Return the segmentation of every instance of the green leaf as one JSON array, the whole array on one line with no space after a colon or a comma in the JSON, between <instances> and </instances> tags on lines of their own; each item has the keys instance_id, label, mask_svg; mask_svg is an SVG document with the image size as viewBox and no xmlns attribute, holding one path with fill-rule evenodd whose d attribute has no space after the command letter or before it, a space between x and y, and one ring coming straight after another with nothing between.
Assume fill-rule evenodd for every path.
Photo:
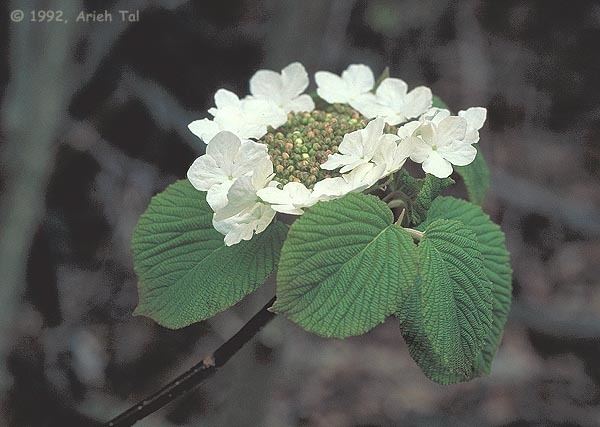
<instances>
[{"instance_id":1,"label":"green leaf","mask_svg":"<svg viewBox=\"0 0 600 427\"><path fill-rule=\"evenodd\" d=\"M419 224L424 220L433 200L440 195L443 190L453 184L454 184L454 180L448 177L443 179L438 178L428 173L422 183L422 185L415 198L410 210L410 220L412 224Z\"/></svg>"},{"instance_id":2,"label":"green leaf","mask_svg":"<svg viewBox=\"0 0 600 427\"><path fill-rule=\"evenodd\" d=\"M389 208L376 197L359 194L350 194L341 199L319 203L310 209L292 225L282 250L277 279L277 299L273 309L281 313L308 331L327 337L345 337L364 333L376 326L396 311L401 301L406 298L413 283L416 271L416 246L408 233L393 224L393 215Z\"/></svg>"},{"instance_id":3,"label":"green leaf","mask_svg":"<svg viewBox=\"0 0 600 427\"><path fill-rule=\"evenodd\" d=\"M479 148L477 155L472 163L466 166L462 166L456 167L456 171L463 179L468 192L469 200L479 205L483 204L488 189L490 185L490 173L486 162L480 149Z\"/></svg>"},{"instance_id":4,"label":"green leaf","mask_svg":"<svg viewBox=\"0 0 600 427\"><path fill-rule=\"evenodd\" d=\"M417 195L423 184L423 179L419 179L415 178L411 175L404 169L401 169L395 173L395 187L412 199L416 198Z\"/></svg>"},{"instance_id":5,"label":"green leaf","mask_svg":"<svg viewBox=\"0 0 600 427\"><path fill-rule=\"evenodd\" d=\"M413 294L399 311L398 316L401 321L402 331L408 344L411 355L430 379L442 383L448 383L462 381L472 378L476 370L476 362L486 339L490 333L492 321L490 283L484 274L481 254L475 233L458 221L439 219L428 224L418 248L418 281Z\"/></svg>"},{"instance_id":6,"label":"green leaf","mask_svg":"<svg viewBox=\"0 0 600 427\"><path fill-rule=\"evenodd\" d=\"M171 328L180 328L208 318L229 307L260 286L276 266L286 232L286 226L281 223L272 224L269 228L249 241L245 241L230 247L224 245L223 236L212 227L212 211L205 200L205 193L195 190L186 179L171 185L163 192L153 197L147 210L140 218L133 235L132 244L135 271L138 276L139 304L135 313L150 317L163 326Z\"/></svg>"},{"instance_id":7,"label":"green leaf","mask_svg":"<svg viewBox=\"0 0 600 427\"><path fill-rule=\"evenodd\" d=\"M435 95L433 95L432 103L432 107L446 109L450 110L449 109L449 108L445 102L442 99Z\"/></svg>"},{"instance_id":8,"label":"green leaf","mask_svg":"<svg viewBox=\"0 0 600 427\"><path fill-rule=\"evenodd\" d=\"M499 226L492 222L488 215L484 213L480 207L465 201L451 197L439 197L432 204L426 221L418 228L422 229L432 222L440 218L460 221L476 234L483 260L484 272L491 283L493 320L491 332L487 339L478 363L478 372L483 375L490 372L493 359L496 353L501 340L503 331L510 308L512 297L512 270L510 264L510 257L506 248L504 235Z\"/></svg>"}]
</instances>

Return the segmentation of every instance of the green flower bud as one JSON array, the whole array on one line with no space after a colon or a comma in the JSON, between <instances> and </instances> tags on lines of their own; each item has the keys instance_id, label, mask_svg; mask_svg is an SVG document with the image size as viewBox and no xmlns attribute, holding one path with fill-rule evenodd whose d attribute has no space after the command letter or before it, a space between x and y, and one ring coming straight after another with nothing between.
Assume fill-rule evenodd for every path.
<instances>
[{"instance_id":1,"label":"green flower bud","mask_svg":"<svg viewBox=\"0 0 600 427\"><path fill-rule=\"evenodd\" d=\"M311 112L295 113L289 113L287 122L276 130L271 129L259 142L265 143L268 147L268 152L274 164L275 180L283 185L289 182L301 182L311 189L316 182L326 178L340 176L339 171L328 171L320 169L320 165L326 161L329 155L338 151L338 147L345 134L366 127L366 122L362 116L348 105L334 104L324 110L315 110Z\"/></svg>"}]
</instances>

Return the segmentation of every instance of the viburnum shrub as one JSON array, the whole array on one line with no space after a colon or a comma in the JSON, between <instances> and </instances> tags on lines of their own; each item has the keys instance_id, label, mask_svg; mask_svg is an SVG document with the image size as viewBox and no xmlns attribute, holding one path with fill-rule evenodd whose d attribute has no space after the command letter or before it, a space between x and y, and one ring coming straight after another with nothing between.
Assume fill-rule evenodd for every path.
<instances>
[{"instance_id":1,"label":"viburnum shrub","mask_svg":"<svg viewBox=\"0 0 600 427\"><path fill-rule=\"evenodd\" d=\"M310 80L302 64L292 63L280 72L260 70L250 79L250 94L242 99L226 89L217 90L209 117L192 122L188 128L206 144L206 153L193 162L186 177L154 197L137 225L132 241L135 269L139 277L139 305L135 313L148 316L167 328L179 328L207 319L235 304L262 284L271 273L276 272L276 300L271 309L308 331L325 337L343 338L366 333L392 316L414 359L428 377L443 384L465 381L489 372L501 337L511 301L511 269L502 231L480 208L489 182L489 172L477 145L487 110L473 107L454 115L424 86L409 90L405 81L384 75L377 81L367 65L350 65L340 76L324 71L315 73L316 95L304 94ZM440 195L453 181L450 177L454 169L464 180L470 201ZM408 159L423 166L424 176L411 176L404 166Z\"/></svg>"}]
</instances>

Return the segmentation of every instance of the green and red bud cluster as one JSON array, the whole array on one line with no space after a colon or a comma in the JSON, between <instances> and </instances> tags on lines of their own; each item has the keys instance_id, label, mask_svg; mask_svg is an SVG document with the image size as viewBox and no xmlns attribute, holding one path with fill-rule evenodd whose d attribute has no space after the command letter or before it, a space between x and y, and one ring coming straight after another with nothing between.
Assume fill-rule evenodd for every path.
<instances>
[{"instance_id":1,"label":"green and red bud cluster","mask_svg":"<svg viewBox=\"0 0 600 427\"><path fill-rule=\"evenodd\" d=\"M345 134L362 129L366 126L367 122L364 117L348 106L336 104L328 107L325 111L315 109L311 112L289 113L287 123L276 129L271 129L259 142L267 144L269 154L274 165L275 175L275 180L283 184L290 182L301 182L308 188L312 188L316 182L326 178L340 176L339 172L321 169L320 165L325 162L330 154L336 153Z\"/></svg>"}]
</instances>

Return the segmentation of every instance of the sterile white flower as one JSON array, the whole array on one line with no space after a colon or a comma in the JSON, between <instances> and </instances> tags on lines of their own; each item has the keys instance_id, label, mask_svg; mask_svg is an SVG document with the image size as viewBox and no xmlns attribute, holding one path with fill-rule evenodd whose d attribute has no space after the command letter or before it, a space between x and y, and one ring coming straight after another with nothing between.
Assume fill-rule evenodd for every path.
<instances>
[{"instance_id":1,"label":"sterile white flower","mask_svg":"<svg viewBox=\"0 0 600 427\"><path fill-rule=\"evenodd\" d=\"M393 138L385 138L380 144L374 155L372 160L375 165L384 165L386 175L393 173L400 169L404 164L412 152L408 144L399 143L399 137L395 137Z\"/></svg>"},{"instance_id":2,"label":"sterile white flower","mask_svg":"<svg viewBox=\"0 0 600 427\"><path fill-rule=\"evenodd\" d=\"M414 131L412 135L401 143L409 144L410 158L414 161L422 164L423 170L439 178L449 177L453 170L452 165L464 166L472 162L476 156L477 150L465 139L467 124L464 118L456 116L450 116L444 118L437 123L433 121L425 121Z\"/></svg>"},{"instance_id":3,"label":"sterile white flower","mask_svg":"<svg viewBox=\"0 0 600 427\"><path fill-rule=\"evenodd\" d=\"M313 197L313 192L303 184L298 182L289 182L280 189L276 187L269 187L259 190L257 194L264 201L270 204L273 209L278 212L294 215L302 215L304 211L302 209L313 205L319 201L318 198Z\"/></svg>"},{"instance_id":4,"label":"sterile white flower","mask_svg":"<svg viewBox=\"0 0 600 427\"><path fill-rule=\"evenodd\" d=\"M403 140L413 135L414 131L415 131L420 127L423 122L423 120L417 120L406 123L398 128L397 134L400 140Z\"/></svg>"},{"instance_id":5,"label":"sterile white flower","mask_svg":"<svg viewBox=\"0 0 600 427\"><path fill-rule=\"evenodd\" d=\"M444 119L451 116L451 112L449 110L435 107L432 107L424 113L419 119L422 122L432 122L437 125Z\"/></svg>"},{"instance_id":6,"label":"sterile white flower","mask_svg":"<svg viewBox=\"0 0 600 427\"><path fill-rule=\"evenodd\" d=\"M294 62L285 67L280 73L269 70L260 70L256 72L250 80L250 91L254 99L264 99L272 101L286 113L295 112L312 111L315 107L313 100L308 94L303 94L309 83L308 75L303 65L297 62Z\"/></svg>"},{"instance_id":7,"label":"sterile white flower","mask_svg":"<svg viewBox=\"0 0 600 427\"><path fill-rule=\"evenodd\" d=\"M247 140L242 141L234 134L227 131L219 132L206 147L206 154L197 158L190 167L187 173L188 180L196 189L207 192L206 200L213 210L222 209L227 203L227 193L236 179L242 176L251 174L256 167L256 163L262 160L270 161L266 145Z\"/></svg>"},{"instance_id":8,"label":"sterile white flower","mask_svg":"<svg viewBox=\"0 0 600 427\"><path fill-rule=\"evenodd\" d=\"M374 185L379 180L387 175L384 164L377 165L369 162L360 165L350 172L339 177L327 178L316 183L313 189L312 198L318 200L330 200L339 198L351 192L360 192Z\"/></svg>"},{"instance_id":9,"label":"sterile white flower","mask_svg":"<svg viewBox=\"0 0 600 427\"><path fill-rule=\"evenodd\" d=\"M282 125L287 119L286 113L273 102L265 99L244 99L240 100L238 96L232 92L225 89L219 89L214 97L216 107L210 108L208 111L215 119L202 119L191 122L188 126L189 130L208 144L219 131L230 131L242 139L259 138L265 135L267 131L267 126L277 127Z\"/></svg>"},{"instance_id":10,"label":"sterile white flower","mask_svg":"<svg viewBox=\"0 0 600 427\"><path fill-rule=\"evenodd\" d=\"M479 142L479 133L478 131L482 128L487 116L487 110L482 107L472 107L465 110L459 111L458 115L464 118L467 122L467 128L465 137L465 141L466 141L472 144Z\"/></svg>"},{"instance_id":11,"label":"sterile white flower","mask_svg":"<svg viewBox=\"0 0 600 427\"><path fill-rule=\"evenodd\" d=\"M357 192L365 190L377 183L381 179L387 175L385 168L385 164L381 164L377 165L373 163L368 163L361 165L349 173L341 176L347 183L347 192Z\"/></svg>"},{"instance_id":12,"label":"sterile white flower","mask_svg":"<svg viewBox=\"0 0 600 427\"><path fill-rule=\"evenodd\" d=\"M374 94L370 93L365 94L358 98L352 106L367 118L381 117L390 125L396 125L404 122L410 119L417 118L428 110L432 104L432 93L430 89L424 86L420 86L407 93L408 86L403 80L395 78L386 78L381 83Z\"/></svg>"},{"instance_id":13,"label":"sterile white flower","mask_svg":"<svg viewBox=\"0 0 600 427\"><path fill-rule=\"evenodd\" d=\"M368 123L364 129L355 131L344 135L343 139L338 148L338 153L333 154L320 166L322 169L333 170L341 167L340 172L343 173L347 172L362 164L370 162L377 150L380 144L387 140L394 141L398 139L396 135L382 133L385 125L383 119L378 118Z\"/></svg>"},{"instance_id":14,"label":"sterile white flower","mask_svg":"<svg viewBox=\"0 0 600 427\"><path fill-rule=\"evenodd\" d=\"M216 211L213 217L213 225L216 230L225 235L224 241L227 246L236 244L243 240L250 240L254 234L258 234L265 230L272 221L276 212L256 195L259 190L272 185L277 185L273 180L273 165L269 158L256 162L251 176L246 175L238 178L231 186L227 194L228 204L221 209Z\"/></svg>"},{"instance_id":15,"label":"sterile white flower","mask_svg":"<svg viewBox=\"0 0 600 427\"><path fill-rule=\"evenodd\" d=\"M352 64L342 73L341 77L333 73L325 71L319 71L315 73L315 79L317 86L317 93L321 98L330 103L346 103L352 106L358 98L372 90L375 83L375 79L372 71L368 66L361 64Z\"/></svg>"}]
</instances>

